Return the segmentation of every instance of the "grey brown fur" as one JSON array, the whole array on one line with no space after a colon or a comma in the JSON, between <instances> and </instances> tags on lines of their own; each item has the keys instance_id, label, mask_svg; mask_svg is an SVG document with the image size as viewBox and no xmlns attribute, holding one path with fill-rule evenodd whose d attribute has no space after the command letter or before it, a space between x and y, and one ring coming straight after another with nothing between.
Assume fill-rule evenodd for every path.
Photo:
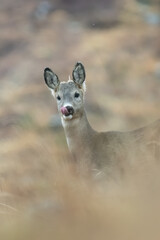
<instances>
[{"instance_id":1,"label":"grey brown fur","mask_svg":"<svg viewBox=\"0 0 160 240\"><path fill-rule=\"evenodd\" d=\"M98 169L108 174L110 174L113 170L123 172L127 165L133 167L138 163L145 161L150 161L153 159L159 159L160 143L160 122L159 120L148 126L129 132L97 132L91 127L88 121L84 107L85 81L85 71L83 66L81 63L77 63L73 71L73 80L69 80L68 82L59 82L57 75L47 68L44 70L44 76L46 83L51 90L55 98L57 98L57 102L58 110L60 114L65 133L68 146L74 158L77 162L80 168L87 169ZM64 116L63 112L67 112L68 106L73 109L73 114ZM75 97L78 93L79 97Z\"/></svg>"}]
</instances>

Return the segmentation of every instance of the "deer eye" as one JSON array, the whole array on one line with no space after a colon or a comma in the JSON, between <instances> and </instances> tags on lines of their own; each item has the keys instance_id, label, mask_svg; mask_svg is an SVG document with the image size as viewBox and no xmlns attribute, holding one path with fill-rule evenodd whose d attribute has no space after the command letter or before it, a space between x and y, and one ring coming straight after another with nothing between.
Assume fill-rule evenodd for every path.
<instances>
[{"instance_id":1,"label":"deer eye","mask_svg":"<svg viewBox=\"0 0 160 240\"><path fill-rule=\"evenodd\" d=\"M58 100L59 100L60 102L61 98L58 94L57 99Z\"/></svg>"},{"instance_id":2,"label":"deer eye","mask_svg":"<svg viewBox=\"0 0 160 240\"><path fill-rule=\"evenodd\" d=\"M81 95L80 94L76 92L74 95L75 98L77 98Z\"/></svg>"}]
</instances>

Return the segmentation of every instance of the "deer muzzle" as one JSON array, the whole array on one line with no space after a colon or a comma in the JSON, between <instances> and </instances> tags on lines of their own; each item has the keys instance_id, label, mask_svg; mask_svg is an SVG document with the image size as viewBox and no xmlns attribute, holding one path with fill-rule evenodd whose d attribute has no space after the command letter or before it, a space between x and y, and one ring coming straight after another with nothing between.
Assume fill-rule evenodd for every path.
<instances>
[{"instance_id":1,"label":"deer muzzle","mask_svg":"<svg viewBox=\"0 0 160 240\"><path fill-rule=\"evenodd\" d=\"M74 114L74 110L73 107L69 106L65 106L67 107L61 107L61 109L60 109L62 114L66 116L73 115Z\"/></svg>"}]
</instances>

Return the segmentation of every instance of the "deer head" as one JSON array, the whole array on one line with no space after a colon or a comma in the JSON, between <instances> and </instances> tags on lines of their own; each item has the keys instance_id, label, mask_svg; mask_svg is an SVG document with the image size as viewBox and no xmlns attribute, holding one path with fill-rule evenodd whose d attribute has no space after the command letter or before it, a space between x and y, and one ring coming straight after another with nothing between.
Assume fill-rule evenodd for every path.
<instances>
[{"instance_id":1,"label":"deer head","mask_svg":"<svg viewBox=\"0 0 160 240\"><path fill-rule=\"evenodd\" d=\"M84 109L83 106L84 99L85 85L85 71L84 66L80 63L78 62L75 66L75 67L72 73L73 80L70 79L66 82L60 82L57 75L49 68L45 68L44 73L44 78L47 85L51 90L53 95L55 98L57 102L58 111L59 111L64 120L71 120L77 118L79 118L82 114Z\"/></svg>"}]
</instances>

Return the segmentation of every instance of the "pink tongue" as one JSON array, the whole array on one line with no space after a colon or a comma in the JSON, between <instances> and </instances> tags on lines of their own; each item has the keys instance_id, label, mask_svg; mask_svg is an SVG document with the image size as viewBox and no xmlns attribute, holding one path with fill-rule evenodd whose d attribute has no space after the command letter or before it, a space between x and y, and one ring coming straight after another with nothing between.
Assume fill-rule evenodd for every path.
<instances>
[{"instance_id":1,"label":"pink tongue","mask_svg":"<svg viewBox=\"0 0 160 240\"><path fill-rule=\"evenodd\" d=\"M66 107L62 107L61 110L62 114L67 116L68 114L69 116L69 113Z\"/></svg>"}]
</instances>

